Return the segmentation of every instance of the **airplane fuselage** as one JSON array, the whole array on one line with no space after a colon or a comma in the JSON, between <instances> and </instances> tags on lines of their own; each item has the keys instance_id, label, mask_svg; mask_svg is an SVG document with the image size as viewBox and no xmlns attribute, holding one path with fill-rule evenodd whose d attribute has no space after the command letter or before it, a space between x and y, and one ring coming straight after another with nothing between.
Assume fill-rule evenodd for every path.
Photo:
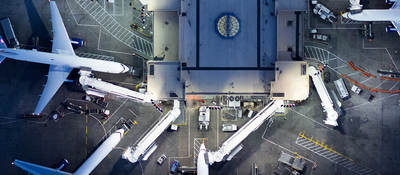
<instances>
[{"instance_id":1,"label":"airplane fuselage","mask_svg":"<svg viewBox=\"0 0 400 175\"><path fill-rule=\"evenodd\" d=\"M209 166L206 161L205 159L206 149L204 143L200 145L200 147L197 160L197 174L200 175L208 175L209 173Z\"/></svg>"},{"instance_id":2,"label":"airplane fuselage","mask_svg":"<svg viewBox=\"0 0 400 175\"><path fill-rule=\"evenodd\" d=\"M347 12L342 15L343 17L351 19L357 21L396 21L400 20L400 9L365 9L367 10L363 10L359 13L353 14Z\"/></svg>"},{"instance_id":3,"label":"airplane fuselage","mask_svg":"<svg viewBox=\"0 0 400 175\"><path fill-rule=\"evenodd\" d=\"M128 67L120 63L109 61L93 59L89 58L79 57L75 55L58 53L50 53L30 50L20 49L2 48L0 51L0 55L13 59L24 61L39 63L53 65L61 66L65 66L73 68L88 68L94 71L117 74L118 73L124 73L130 70Z\"/></svg>"}]
</instances>

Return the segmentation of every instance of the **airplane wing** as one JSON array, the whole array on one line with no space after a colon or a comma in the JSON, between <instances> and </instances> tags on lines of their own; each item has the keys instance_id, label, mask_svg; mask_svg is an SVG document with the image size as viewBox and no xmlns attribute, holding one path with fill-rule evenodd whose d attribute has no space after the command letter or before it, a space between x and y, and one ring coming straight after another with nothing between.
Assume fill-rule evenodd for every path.
<instances>
[{"instance_id":1,"label":"airplane wing","mask_svg":"<svg viewBox=\"0 0 400 175\"><path fill-rule=\"evenodd\" d=\"M392 6L391 8L393 9L397 8L400 8L400 0L397 0Z\"/></svg>"},{"instance_id":2,"label":"airplane wing","mask_svg":"<svg viewBox=\"0 0 400 175\"><path fill-rule=\"evenodd\" d=\"M60 53L72 55L75 55L74 51L72 47L71 42L65 27L61 16L58 9L55 1L50 1L51 18L52 22L53 38L52 52L55 53Z\"/></svg>"},{"instance_id":3,"label":"airplane wing","mask_svg":"<svg viewBox=\"0 0 400 175\"><path fill-rule=\"evenodd\" d=\"M7 47L4 41L0 35L0 48L7 48ZM0 57L0 63L7 57L1 56Z\"/></svg>"},{"instance_id":4,"label":"airplane wing","mask_svg":"<svg viewBox=\"0 0 400 175\"><path fill-rule=\"evenodd\" d=\"M67 67L62 66L50 65L49 69L48 78L45 86L41 96L35 110L34 114L40 114L45 107L55 94L69 75L73 68Z\"/></svg>"},{"instance_id":5,"label":"airplane wing","mask_svg":"<svg viewBox=\"0 0 400 175\"><path fill-rule=\"evenodd\" d=\"M400 36L400 19L399 17L397 21L391 21L393 25L397 30L397 32ZM400 7L400 0L397 0L393 5L391 8L394 9L399 9Z\"/></svg>"},{"instance_id":6,"label":"airplane wing","mask_svg":"<svg viewBox=\"0 0 400 175\"><path fill-rule=\"evenodd\" d=\"M59 170L57 170L50 168L46 167L31 163L19 160L15 160L13 163L13 164L26 171L30 173L30 174L37 175L71 175L71 173L64 172Z\"/></svg>"},{"instance_id":7,"label":"airplane wing","mask_svg":"<svg viewBox=\"0 0 400 175\"><path fill-rule=\"evenodd\" d=\"M392 21L393 26L396 28L398 34L400 35L400 19L396 21Z\"/></svg>"},{"instance_id":8,"label":"airplane wing","mask_svg":"<svg viewBox=\"0 0 400 175\"><path fill-rule=\"evenodd\" d=\"M72 68L63 66L50 65L48 74L48 78L45 86L41 96L34 112L36 114L40 114L45 107L61 86L68 76L72 70ZM55 1L50 1L51 18L52 22L53 36L53 41L52 52L55 53L62 54L75 55L74 51L60 14Z\"/></svg>"}]
</instances>

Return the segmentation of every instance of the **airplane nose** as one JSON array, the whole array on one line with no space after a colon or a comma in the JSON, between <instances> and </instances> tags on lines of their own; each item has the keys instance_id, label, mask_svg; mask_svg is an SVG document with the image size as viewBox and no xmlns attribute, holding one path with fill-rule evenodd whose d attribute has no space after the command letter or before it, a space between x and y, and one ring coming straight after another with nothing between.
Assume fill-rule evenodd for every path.
<instances>
[{"instance_id":1,"label":"airplane nose","mask_svg":"<svg viewBox=\"0 0 400 175\"><path fill-rule=\"evenodd\" d=\"M130 70L129 67L125 66L127 65L121 64L123 69L121 72L121 73L125 73L129 71Z\"/></svg>"},{"instance_id":2,"label":"airplane nose","mask_svg":"<svg viewBox=\"0 0 400 175\"><path fill-rule=\"evenodd\" d=\"M350 13L347 12L345 13L344 14L343 12L342 17L348 19L349 18L348 15Z\"/></svg>"}]
</instances>

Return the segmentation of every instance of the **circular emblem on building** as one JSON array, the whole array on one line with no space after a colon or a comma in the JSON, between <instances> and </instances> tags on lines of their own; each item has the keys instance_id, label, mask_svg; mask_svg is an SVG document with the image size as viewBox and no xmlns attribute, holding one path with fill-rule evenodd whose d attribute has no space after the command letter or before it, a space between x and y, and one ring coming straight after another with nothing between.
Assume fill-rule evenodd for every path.
<instances>
[{"instance_id":1,"label":"circular emblem on building","mask_svg":"<svg viewBox=\"0 0 400 175\"><path fill-rule=\"evenodd\" d=\"M221 36L223 38L232 38L236 36L236 35L240 33L240 21L238 17L233 14L229 13L224 13L217 18L216 23L216 31L220 37Z\"/></svg>"}]
</instances>

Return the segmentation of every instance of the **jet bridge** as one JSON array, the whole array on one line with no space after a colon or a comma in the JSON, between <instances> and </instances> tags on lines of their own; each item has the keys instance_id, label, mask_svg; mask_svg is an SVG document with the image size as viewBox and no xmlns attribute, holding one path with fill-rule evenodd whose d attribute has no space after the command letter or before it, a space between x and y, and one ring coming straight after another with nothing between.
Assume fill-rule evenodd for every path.
<instances>
[{"instance_id":1,"label":"jet bridge","mask_svg":"<svg viewBox=\"0 0 400 175\"><path fill-rule=\"evenodd\" d=\"M214 162L220 162L226 160L228 161L232 159L234 155L238 153L242 148L241 142L250 134L254 131L258 129L264 121L271 117L278 108L283 107L283 103L284 104L282 100L277 100L271 102L266 106L255 116L242 127L234 134L223 143L220 147L218 151L214 152L208 152L207 156L208 158L208 162L211 166Z\"/></svg>"},{"instance_id":2,"label":"jet bridge","mask_svg":"<svg viewBox=\"0 0 400 175\"><path fill-rule=\"evenodd\" d=\"M157 147L154 143L154 142L162 133L173 121L177 119L181 112L180 110L180 106L179 101L175 100L173 110L170 111L158 122L156 124L135 146L128 147L128 148L123 154L121 158L126 159L132 163L134 163L141 160L147 160L148 157L154 152Z\"/></svg>"},{"instance_id":3,"label":"jet bridge","mask_svg":"<svg viewBox=\"0 0 400 175\"><path fill-rule=\"evenodd\" d=\"M325 121L324 119L325 124L329 125L336 126L338 125L337 121L338 115L334 108L333 103L325 86L321 77L321 75L320 73L315 67L311 66L309 68L309 74L312 78L314 84L318 94L322 102L321 104L324 110L327 114L327 117Z\"/></svg>"},{"instance_id":4,"label":"jet bridge","mask_svg":"<svg viewBox=\"0 0 400 175\"><path fill-rule=\"evenodd\" d=\"M80 83L87 94L97 96L104 97L107 93L112 94L123 98L127 98L137 102L144 103L148 103L152 102L152 101L149 95L141 93L122 87L101 80L96 78L92 77L92 74L88 71L82 70L78 73L80 74L79 83Z\"/></svg>"}]
</instances>

